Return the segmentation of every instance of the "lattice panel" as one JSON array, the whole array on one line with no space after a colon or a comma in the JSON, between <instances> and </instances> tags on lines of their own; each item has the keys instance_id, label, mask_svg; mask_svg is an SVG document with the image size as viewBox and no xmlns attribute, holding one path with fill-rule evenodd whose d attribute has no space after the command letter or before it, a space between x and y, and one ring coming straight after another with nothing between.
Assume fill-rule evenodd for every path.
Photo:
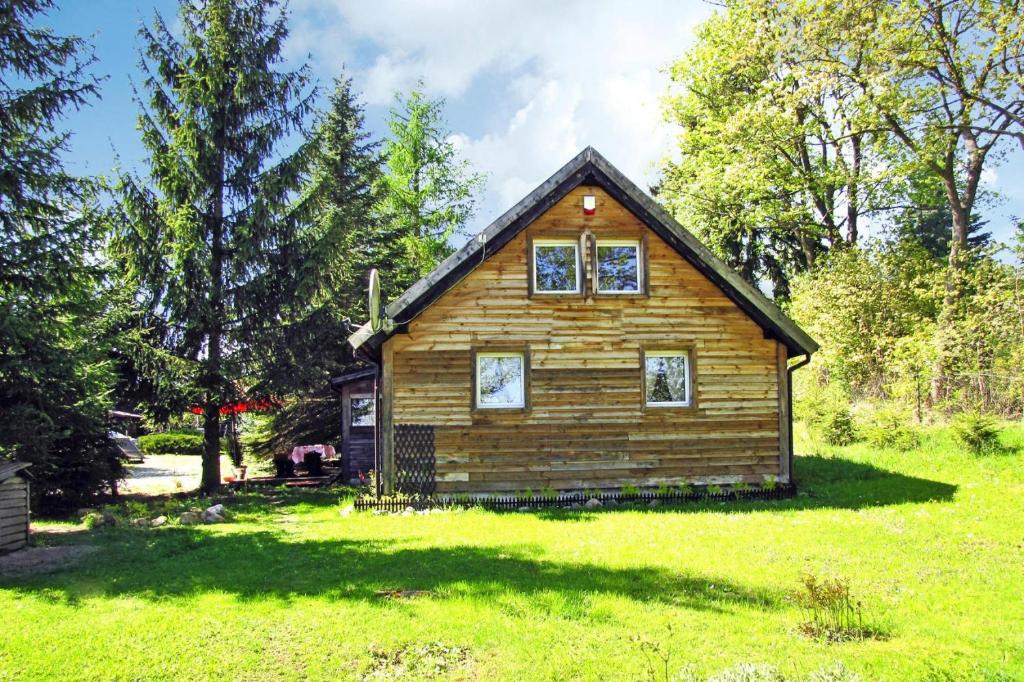
<instances>
[{"instance_id":1,"label":"lattice panel","mask_svg":"<svg viewBox=\"0 0 1024 682\"><path fill-rule=\"evenodd\" d=\"M435 471L436 467L434 429L432 425L404 424L395 424L394 440L395 490L407 494L432 495L435 491Z\"/></svg>"}]
</instances>

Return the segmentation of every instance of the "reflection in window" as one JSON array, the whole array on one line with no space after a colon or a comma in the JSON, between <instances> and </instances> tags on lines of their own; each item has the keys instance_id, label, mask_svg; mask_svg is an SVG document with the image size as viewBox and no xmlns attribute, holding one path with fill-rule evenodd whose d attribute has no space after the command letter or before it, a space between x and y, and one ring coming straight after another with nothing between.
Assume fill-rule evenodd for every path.
<instances>
[{"instance_id":1,"label":"reflection in window","mask_svg":"<svg viewBox=\"0 0 1024 682\"><path fill-rule=\"evenodd\" d=\"M598 281L598 293L609 293L638 292L640 288L639 258L640 254L640 247L638 242L606 242L598 241L597 246Z\"/></svg>"},{"instance_id":2,"label":"reflection in window","mask_svg":"<svg viewBox=\"0 0 1024 682\"><path fill-rule=\"evenodd\" d=\"M524 358L522 353L479 353L477 357L477 389L476 402L478 408L516 408L525 406L524 393Z\"/></svg>"},{"instance_id":3,"label":"reflection in window","mask_svg":"<svg viewBox=\"0 0 1024 682\"><path fill-rule=\"evenodd\" d=\"M578 245L574 242L543 242L534 244L534 291L544 293L574 293L579 292L578 262Z\"/></svg>"},{"instance_id":4,"label":"reflection in window","mask_svg":"<svg viewBox=\"0 0 1024 682\"><path fill-rule=\"evenodd\" d=\"M690 405L689 370L689 357L686 351L648 351L645 355L645 370L646 404L651 405L674 406L686 406Z\"/></svg>"},{"instance_id":5,"label":"reflection in window","mask_svg":"<svg viewBox=\"0 0 1024 682\"><path fill-rule=\"evenodd\" d=\"M351 427L373 427L375 423L374 401L371 397L365 396L351 398Z\"/></svg>"}]
</instances>

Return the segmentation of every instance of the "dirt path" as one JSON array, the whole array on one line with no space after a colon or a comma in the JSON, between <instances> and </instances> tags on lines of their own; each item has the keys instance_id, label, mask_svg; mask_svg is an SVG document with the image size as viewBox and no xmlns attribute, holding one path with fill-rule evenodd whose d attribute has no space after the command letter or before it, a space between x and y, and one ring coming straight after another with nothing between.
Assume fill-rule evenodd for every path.
<instances>
[{"instance_id":1,"label":"dirt path","mask_svg":"<svg viewBox=\"0 0 1024 682\"><path fill-rule=\"evenodd\" d=\"M0 576L19 576L51 572L65 568L98 549L93 545L63 545L51 547L30 547L5 555L0 555Z\"/></svg>"},{"instance_id":2,"label":"dirt path","mask_svg":"<svg viewBox=\"0 0 1024 682\"><path fill-rule=\"evenodd\" d=\"M146 455L144 463L128 465L128 475L120 489L121 493L134 494L155 495L193 491L199 487L202 467L201 457L186 455ZM231 473L231 464L228 458L222 457L221 466L222 473Z\"/></svg>"}]
</instances>

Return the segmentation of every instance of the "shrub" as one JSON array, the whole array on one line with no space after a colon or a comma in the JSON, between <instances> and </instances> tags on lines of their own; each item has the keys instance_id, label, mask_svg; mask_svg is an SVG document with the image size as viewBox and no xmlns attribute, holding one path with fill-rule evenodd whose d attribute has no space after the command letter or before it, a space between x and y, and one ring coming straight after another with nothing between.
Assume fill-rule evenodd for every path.
<instances>
[{"instance_id":1,"label":"shrub","mask_svg":"<svg viewBox=\"0 0 1024 682\"><path fill-rule=\"evenodd\" d=\"M621 487L620 491L620 495L627 496L635 496L640 494L640 490L637 486L633 485L626 485Z\"/></svg>"},{"instance_id":2,"label":"shrub","mask_svg":"<svg viewBox=\"0 0 1024 682\"><path fill-rule=\"evenodd\" d=\"M919 433L910 425L907 415L891 409L881 409L876 411L870 423L864 430L864 435L870 444L877 447L907 451L916 448L920 442Z\"/></svg>"},{"instance_id":3,"label":"shrub","mask_svg":"<svg viewBox=\"0 0 1024 682\"><path fill-rule=\"evenodd\" d=\"M137 439L140 449L147 455L166 455L170 454L181 455L202 455L204 451L204 436L199 433L168 432L142 436Z\"/></svg>"},{"instance_id":4,"label":"shrub","mask_svg":"<svg viewBox=\"0 0 1024 682\"><path fill-rule=\"evenodd\" d=\"M707 486L706 491L708 495L715 496L722 494L722 487L717 484L712 484Z\"/></svg>"},{"instance_id":5,"label":"shrub","mask_svg":"<svg viewBox=\"0 0 1024 682\"><path fill-rule=\"evenodd\" d=\"M801 629L804 634L831 642L865 638L870 634L863 624L861 602L851 596L849 582L841 577L820 579L812 574L806 574L802 579L802 590L795 595L797 603L805 610L808 620L801 624Z\"/></svg>"},{"instance_id":6,"label":"shrub","mask_svg":"<svg viewBox=\"0 0 1024 682\"><path fill-rule=\"evenodd\" d=\"M693 494L694 490L692 485L688 483L682 483L678 485L677 489L680 495L684 496L688 496Z\"/></svg>"},{"instance_id":7,"label":"shrub","mask_svg":"<svg viewBox=\"0 0 1024 682\"><path fill-rule=\"evenodd\" d=\"M952 432L955 439L974 454L982 454L994 452L1000 448L999 437L1000 430L995 420L988 416L975 412L965 412L956 416L952 425Z\"/></svg>"},{"instance_id":8,"label":"shrub","mask_svg":"<svg viewBox=\"0 0 1024 682\"><path fill-rule=\"evenodd\" d=\"M767 491L773 491L777 488L778 484L777 480L772 477L766 476L763 481L761 485L761 489Z\"/></svg>"},{"instance_id":9,"label":"shrub","mask_svg":"<svg viewBox=\"0 0 1024 682\"><path fill-rule=\"evenodd\" d=\"M656 494L659 496L666 496L670 494L672 490L668 484L660 484L656 489Z\"/></svg>"},{"instance_id":10,"label":"shrub","mask_svg":"<svg viewBox=\"0 0 1024 682\"><path fill-rule=\"evenodd\" d=\"M823 418L822 425L822 436L828 445L839 446L845 446L854 443L857 439L857 432L849 409L844 406L830 410Z\"/></svg>"}]
</instances>

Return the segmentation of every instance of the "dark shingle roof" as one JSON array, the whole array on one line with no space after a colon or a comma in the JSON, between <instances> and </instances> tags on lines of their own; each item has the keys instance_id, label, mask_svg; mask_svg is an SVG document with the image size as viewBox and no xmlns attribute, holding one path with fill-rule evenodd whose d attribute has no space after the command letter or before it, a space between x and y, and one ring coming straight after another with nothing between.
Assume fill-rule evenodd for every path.
<instances>
[{"instance_id":1,"label":"dark shingle roof","mask_svg":"<svg viewBox=\"0 0 1024 682\"><path fill-rule=\"evenodd\" d=\"M14 461L16 462L0 462L0 483L12 477L20 472L24 472L21 474L27 476L29 472L23 471L32 465L28 463Z\"/></svg>"}]
</instances>

